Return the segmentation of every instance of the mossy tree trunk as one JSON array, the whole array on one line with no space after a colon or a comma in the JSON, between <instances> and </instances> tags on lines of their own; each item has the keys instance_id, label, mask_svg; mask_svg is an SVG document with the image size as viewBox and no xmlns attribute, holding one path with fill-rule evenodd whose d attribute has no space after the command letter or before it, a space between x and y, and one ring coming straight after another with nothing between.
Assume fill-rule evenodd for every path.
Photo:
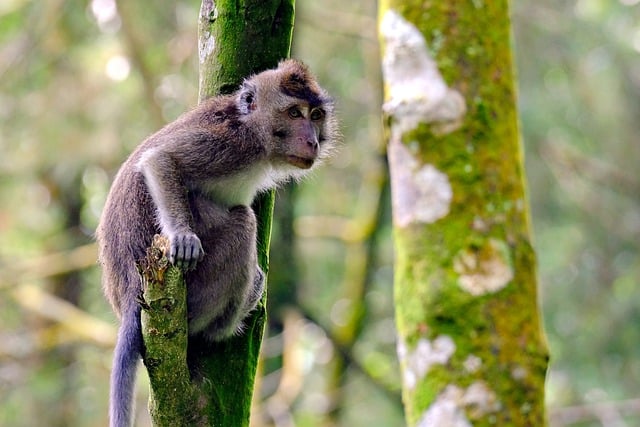
<instances>
[{"instance_id":1,"label":"mossy tree trunk","mask_svg":"<svg viewBox=\"0 0 640 427\"><path fill-rule=\"evenodd\" d=\"M181 337L186 329L186 315L179 302L172 311L177 319L167 320L166 327L154 322L153 328L142 328L146 347L151 341L149 335L164 341L153 345L154 350L148 351L144 359L150 374L152 397L150 404L154 425L189 426L195 425L214 426L248 426L256 371L266 316L264 297L260 305L245 322L246 327L244 333L221 343L189 342L188 356L192 374L188 384L185 380L186 353L175 348L187 342ZM202 0L199 27L200 101L214 95L231 92L237 89L246 76L277 66L279 61L289 56L294 16L294 0L248 0L241 3L229 0ZM273 193L267 193L257 199L253 206L258 219L258 259L263 271L268 272L268 253L274 197ZM155 295L153 300L160 300L159 309L148 307L143 311L145 324L149 314L163 315L174 303L174 298L185 298L184 292L170 295ZM159 288L170 291L182 280L180 271L168 265L167 273L158 275L167 282Z\"/></svg>"},{"instance_id":2,"label":"mossy tree trunk","mask_svg":"<svg viewBox=\"0 0 640 427\"><path fill-rule=\"evenodd\" d=\"M294 0L248 0L241 2L230 0L203 0L200 15L199 39L200 71L200 100L222 93L228 93L237 89L244 78L250 75L276 66L280 60L289 56L294 19ZM206 377L214 389L212 395L217 398L217 415L215 425L228 426L248 426L254 382L266 316L266 302L264 297L262 302L249 319L245 320L246 328L244 334L230 339L211 349L206 349L201 358ZM258 259L264 272L268 273L268 254L274 198L273 191L260 196L253 204L258 220Z\"/></svg>"},{"instance_id":3,"label":"mossy tree trunk","mask_svg":"<svg viewBox=\"0 0 640 427\"><path fill-rule=\"evenodd\" d=\"M483 1L454 0L437 2L387 0L380 3L380 34L382 45L389 161L392 183L393 220L396 255L395 298L399 356L403 375L403 400L409 426L544 426L544 383L547 364L547 350L541 330L537 301L535 259L531 244L514 90L507 0Z\"/></svg>"}]
</instances>

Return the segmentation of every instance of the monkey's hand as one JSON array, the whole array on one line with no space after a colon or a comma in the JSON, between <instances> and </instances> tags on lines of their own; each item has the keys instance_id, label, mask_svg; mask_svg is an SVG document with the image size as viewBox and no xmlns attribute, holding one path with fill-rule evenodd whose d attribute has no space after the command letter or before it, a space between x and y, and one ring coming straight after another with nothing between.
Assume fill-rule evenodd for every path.
<instances>
[{"instance_id":1,"label":"monkey's hand","mask_svg":"<svg viewBox=\"0 0 640 427\"><path fill-rule=\"evenodd\" d=\"M204 254L204 251L200 240L196 234L190 231L175 232L169 237L170 241L170 246L169 261L176 266L185 270L191 270L195 268L197 262L201 260Z\"/></svg>"}]
</instances>

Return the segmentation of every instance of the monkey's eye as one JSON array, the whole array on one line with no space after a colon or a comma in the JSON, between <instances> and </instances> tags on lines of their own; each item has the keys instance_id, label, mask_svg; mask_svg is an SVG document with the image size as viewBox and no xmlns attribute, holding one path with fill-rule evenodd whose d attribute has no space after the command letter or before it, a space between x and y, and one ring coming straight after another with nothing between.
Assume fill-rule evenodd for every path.
<instances>
[{"instance_id":1,"label":"monkey's eye","mask_svg":"<svg viewBox=\"0 0 640 427\"><path fill-rule=\"evenodd\" d=\"M310 119L314 121L320 120L324 117L325 113L321 108L316 108L312 110L310 114Z\"/></svg>"},{"instance_id":2,"label":"monkey's eye","mask_svg":"<svg viewBox=\"0 0 640 427\"><path fill-rule=\"evenodd\" d=\"M293 119L301 118L304 116L303 115L299 108L295 106L290 108L289 107L288 113L289 117Z\"/></svg>"}]
</instances>

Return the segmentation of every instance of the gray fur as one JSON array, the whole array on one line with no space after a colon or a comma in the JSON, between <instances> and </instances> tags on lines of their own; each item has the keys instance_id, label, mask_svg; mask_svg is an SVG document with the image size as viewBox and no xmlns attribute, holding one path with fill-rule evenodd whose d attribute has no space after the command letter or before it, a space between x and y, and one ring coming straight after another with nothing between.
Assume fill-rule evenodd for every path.
<instances>
[{"instance_id":1,"label":"gray fur","mask_svg":"<svg viewBox=\"0 0 640 427\"><path fill-rule=\"evenodd\" d=\"M144 256L154 234L162 233L171 239L170 261L186 270L189 334L210 341L222 340L241 331L242 321L255 307L263 292L264 275L256 263L256 219L250 205L256 193L301 176L328 154L338 136L331 101L303 64L288 59L275 68L253 76L233 95L211 98L142 142L120 169L107 199L97 233L105 294L121 321L112 374L110 413L111 427L125 427L131 424L131 403L137 362L143 349L139 321L140 307L136 301L142 290L135 264Z\"/></svg>"}]
</instances>

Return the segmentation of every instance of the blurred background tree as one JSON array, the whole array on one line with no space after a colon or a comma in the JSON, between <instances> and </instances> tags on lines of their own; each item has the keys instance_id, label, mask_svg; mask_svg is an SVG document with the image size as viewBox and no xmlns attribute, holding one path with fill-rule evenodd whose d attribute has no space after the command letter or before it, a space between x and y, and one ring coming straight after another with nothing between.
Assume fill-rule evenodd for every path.
<instances>
[{"instance_id":1,"label":"blurred background tree","mask_svg":"<svg viewBox=\"0 0 640 427\"><path fill-rule=\"evenodd\" d=\"M120 163L141 139L197 103L197 21L199 2L134 2L59 0L5 0L0 5L0 292L0 425L96 426L106 424L107 385L115 320L101 294L92 236L109 184ZM541 281L542 306L552 359L546 394L552 426L632 426L640 423L640 299L637 295L640 273L640 143L636 140L640 130L640 4L636 0L512 1L522 127ZM386 173L380 119L381 90L374 1L298 1L293 55L307 62L338 101L345 142L337 156L293 192L283 188L278 195L270 277L270 337L264 341L263 373L253 421L256 426L333 426L402 425L392 301L392 256ZM139 384L140 425L145 425L146 384Z\"/></svg>"}]
</instances>

